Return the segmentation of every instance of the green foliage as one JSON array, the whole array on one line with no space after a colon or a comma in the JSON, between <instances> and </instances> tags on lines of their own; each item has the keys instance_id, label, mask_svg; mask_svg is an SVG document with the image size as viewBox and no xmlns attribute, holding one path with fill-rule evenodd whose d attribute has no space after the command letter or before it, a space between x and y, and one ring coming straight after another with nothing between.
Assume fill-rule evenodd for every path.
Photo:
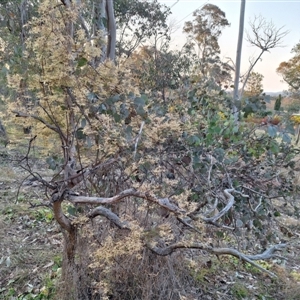
<instances>
[{"instance_id":1,"label":"green foliage","mask_svg":"<svg viewBox=\"0 0 300 300\"><path fill-rule=\"evenodd\" d=\"M187 56L182 53L182 51L174 51L169 49L169 43L166 43L161 49L157 49L154 47L149 47L145 46L138 50L139 52L134 53L132 57L133 62L131 71L137 79L140 91L150 91L155 92L157 91L161 92L162 99L166 100L166 95L168 91L176 89L180 87L185 76L191 65L191 63Z\"/></svg>"},{"instance_id":2,"label":"green foliage","mask_svg":"<svg viewBox=\"0 0 300 300\"><path fill-rule=\"evenodd\" d=\"M48 208L42 208L35 210L33 213L33 215L36 221L40 222L51 223L53 220L54 219L52 210L51 210Z\"/></svg>"},{"instance_id":3,"label":"green foliage","mask_svg":"<svg viewBox=\"0 0 300 300\"><path fill-rule=\"evenodd\" d=\"M249 294L248 290L247 289L244 285L245 284L240 283L236 283L232 286L231 290L232 294L234 297L234 299L239 299L239 300L243 299L247 299L247 297Z\"/></svg>"},{"instance_id":4,"label":"green foliage","mask_svg":"<svg viewBox=\"0 0 300 300\"><path fill-rule=\"evenodd\" d=\"M261 74L257 72L251 72L246 84L245 90L243 96L246 97L258 97L263 91L263 87L262 83L264 76Z\"/></svg>"},{"instance_id":5,"label":"green foliage","mask_svg":"<svg viewBox=\"0 0 300 300\"><path fill-rule=\"evenodd\" d=\"M215 85L215 87L223 85L227 87L230 85L231 79L231 69L229 65L221 61L219 56L220 50L218 40L221 35L222 31L225 27L230 25L225 14L218 6L211 4L206 4L200 9L196 10L193 14L195 20L186 22L183 29L187 36L187 42L184 48L186 53L193 64L193 72L191 78L192 82L196 82L201 83L202 87Z\"/></svg>"},{"instance_id":6,"label":"green foliage","mask_svg":"<svg viewBox=\"0 0 300 300\"><path fill-rule=\"evenodd\" d=\"M300 103L299 99L295 99L293 100L292 100L290 104L287 105L287 108L286 108L289 113L299 113L300 109Z\"/></svg>"},{"instance_id":7,"label":"green foliage","mask_svg":"<svg viewBox=\"0 0 300 300\"><path fill-rule=\"evenodd\" d=\"M206 54L210 53L211 54L219 53L220 49L219 47L218 40L219 36L221 35L222 29L229 25L224 12L217 6L212 4L205 4L201 9L197 10L193 13L194 21L190 21L186 22L184 28L184 32L187 33L190 40L194 42L200 49L203 49L203 53L202 57L204 58Z\"/></svg>"},{"instance_id":8,"label":"green foliage","mask_svg":"<svg viewBox=\"0 0 300 300\"><path fill-rule=\"evenodd\" d=\"M266 101L269 101L269 98L263 94L264 95L259 95L248 97L243 101L244 103L242 107L242 109L245 118L252 114L261 114L259 115L265 114L266 110Z\"/></svg>"},{"instance_id":9,"label":"green foliage","mask_svg":"<svg viewBox=\"0 0 300 300\"><path fill-rule=\"evenodd\" d=\"M300 86L300 79L299 81L300 75L300 63L299 65L300 57L300 43L299 43L295 45L295 47L291 50L294 55L291 59L286 62L281 62L278 68L277 67L277 71L283 78L283 79L289 86L292 91L296 92L299 90Z\"/></svg>"},{"instance_id":10,"label":"green foliage","mask_svg":"<svg viewBox=\"0 0 300 300\"><path fill-rule=\"evenodd\" d=\"M281 93L278 97L279 98L276 98L274 106L274 110L277 111L279 111L281 107L281 103L282 99Z\"/></svg>"},{"instance_id":11,"label":"green foliage","mask_svg":"<svg viewBox=\"0 0 300 300\"><path fill-rule=\"evenodd\" d=\"M128 58L139 45L144 41L153 37L164 37L168 39L169 35L167 23L167 19L171 12L167 6L161 4L156 0L148 0L144 1L132 0L118 0L114 2L115 10L115 14L117 22L117 29L120 33L116 48L117 52L120 57L124 56Z\"/></svg>"}]
</instances>

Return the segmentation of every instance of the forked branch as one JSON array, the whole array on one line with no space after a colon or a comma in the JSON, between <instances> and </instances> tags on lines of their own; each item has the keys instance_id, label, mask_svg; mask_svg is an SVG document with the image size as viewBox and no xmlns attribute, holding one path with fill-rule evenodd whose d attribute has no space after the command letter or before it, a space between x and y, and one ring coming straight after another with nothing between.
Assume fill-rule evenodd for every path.
<instances>
[{"instance_id":1,"label":"forked branch","mask_svg":"<svg viewBox=\"0 0 300 300\"><path fill-rule=\"evenodd\" d=\"M246 75L240 94L240 98L242 97L246 85L250 75L254 67L261 58L264 53L269 51L274 48L278 47L282 47L282 39L290 32L282 30L285 27L276 28L272 21L268 22L261 16L256 16L253 21L249 21L251 30L247 33L247 41L253 46L259 48L261 52L253 63L251 63L250 67Z\"/></svg>"}]
</instances>

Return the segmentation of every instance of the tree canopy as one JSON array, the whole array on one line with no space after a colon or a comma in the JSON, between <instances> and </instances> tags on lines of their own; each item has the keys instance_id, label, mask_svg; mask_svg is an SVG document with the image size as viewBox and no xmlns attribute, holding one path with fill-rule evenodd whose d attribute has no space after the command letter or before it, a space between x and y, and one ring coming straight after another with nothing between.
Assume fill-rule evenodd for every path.
<instances>
[{"instance_id":1,"label":"tree canopy","mask_svg":"<svg viewBox=\"0 0 300 300\"><path fill-rule=\"evenodd\" d=\"M292 50L293 57L289 60L285 62L281 62L278 68L277 67L277 72L281 75L283 79L289 86L293 91L298 91L300 87L300 43L298 43Z\"/></svg>"}]
</instances>

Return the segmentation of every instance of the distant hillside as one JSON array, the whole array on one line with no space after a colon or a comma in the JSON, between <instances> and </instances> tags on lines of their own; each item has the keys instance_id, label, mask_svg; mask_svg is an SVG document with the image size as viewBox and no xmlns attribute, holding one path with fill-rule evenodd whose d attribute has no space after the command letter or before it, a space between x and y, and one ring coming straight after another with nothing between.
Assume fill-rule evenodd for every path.
<instances>
[{"instance_id":1,"label":"distant hillside","mask_svg":"<svg viewBox=\"0 0 300 300\"><path fill-rule=\"evenodd\" d=\"M285 97L286 93L285 91L280 91L278 92L263 92L267 95L270 95L271 97L275 97L279 96L280 93L283 97L284 95Z\"/></svg>"}]
</instances>

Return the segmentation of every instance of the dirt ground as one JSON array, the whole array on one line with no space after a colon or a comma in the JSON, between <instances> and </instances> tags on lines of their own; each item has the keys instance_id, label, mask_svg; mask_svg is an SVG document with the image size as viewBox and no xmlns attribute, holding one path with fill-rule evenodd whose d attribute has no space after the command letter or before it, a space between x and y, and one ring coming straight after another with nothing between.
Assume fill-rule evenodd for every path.
<instances>
[{"instance_id":1,"label":"dirt ground","mask_svg":"<svg viewBox=\"0 0 300 300\"><path fill-rule=\"evenodd\" d=\"M59 228L54 221L50 207L45 206L31 207L43 203L44 192L39 185L27 185L23 181L28 175L20 167L18 163L22 156L14 150L10 150L1 148L0 153L0 256L0 299L50 299L51 294L54 290L56 277L59 276L61 259L61 249L62 237ZM42 172L48 172L45 168Z\"/></svg>"}]
</instances>

